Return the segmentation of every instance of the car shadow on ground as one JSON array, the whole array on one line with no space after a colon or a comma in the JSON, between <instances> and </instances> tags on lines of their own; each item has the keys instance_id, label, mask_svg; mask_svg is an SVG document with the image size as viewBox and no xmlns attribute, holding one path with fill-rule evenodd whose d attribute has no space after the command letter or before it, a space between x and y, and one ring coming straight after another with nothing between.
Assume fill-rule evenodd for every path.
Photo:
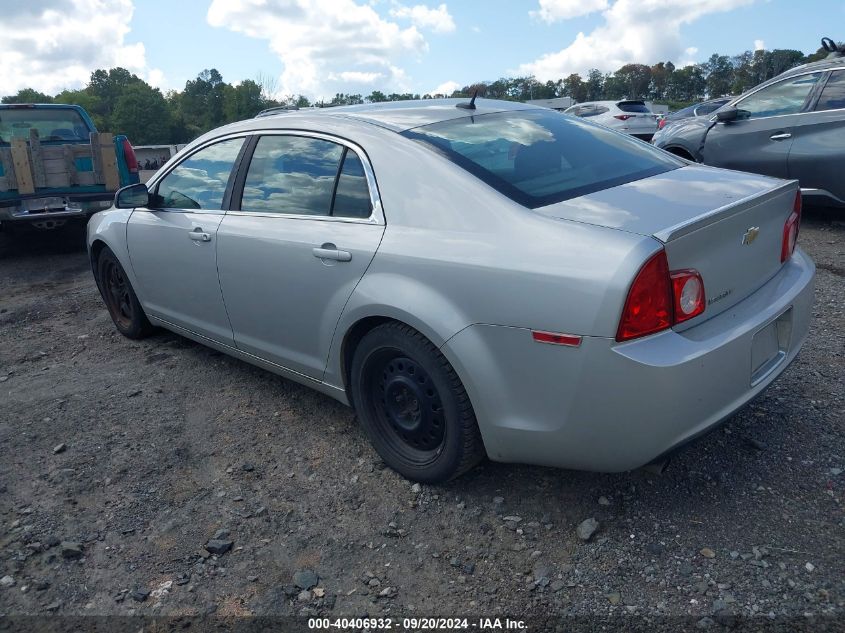
<instances>
[{"instance_id":1,"label":"car shadow on ground","mask_svg":"<svg viewBox=\"0 0 845 633\"><path fill-rule=\"evenodd\" d=\"M26 227L0 230L0 260L32 256L45 256L78 253L83 253L86 249L85 237L86 233L86 224L81 222L74 222L59 228L48 230L31 229Z\"/></svg>"}]
</instances>

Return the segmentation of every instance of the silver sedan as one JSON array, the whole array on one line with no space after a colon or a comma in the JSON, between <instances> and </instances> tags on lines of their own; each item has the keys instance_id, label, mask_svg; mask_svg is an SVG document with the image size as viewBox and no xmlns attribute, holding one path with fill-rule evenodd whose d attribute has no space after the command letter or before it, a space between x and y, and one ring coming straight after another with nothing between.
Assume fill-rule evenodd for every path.
<instances>
[{"instance_id":1,"label":"silver sedan","mask_svg":"<svg viewBox=\"0 0 845 633\"><path fill-rule=\"evenodd\" d=\"M355 408L363 428L386 463L411 480L436 483L464 473L482 459L618 472L646 464L718 424L758 394L792 362L807 336L813 298L814 264L796 245L802 204L796 182L691 164L623 134L543 108L481 99L392 103L277 114L237 123L209 132L185 148L147 183L120 190L112 209L96 214L88 225L88 243L95 279L118 331L138 339L158 325L315 389Z\"/></svg>"}]
</instances>

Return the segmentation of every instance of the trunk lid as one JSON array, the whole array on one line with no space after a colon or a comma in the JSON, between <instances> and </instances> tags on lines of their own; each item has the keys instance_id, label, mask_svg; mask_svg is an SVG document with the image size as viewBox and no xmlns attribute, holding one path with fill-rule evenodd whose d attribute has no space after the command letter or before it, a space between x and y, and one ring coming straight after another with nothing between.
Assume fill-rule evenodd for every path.
<instances>
[{"instance_id":1,"label":"trunk lid","mask_svg":"<svg viewBox=\"0 0 845 633\"><path fill-rule=\"evenodd\" d=\"M694 268L702 275L707 306L703 314L676 327L681 330L721 313L751 294L774 276L781 267L780 258L784 224L792 211L798 186L797 182L780 180L757 175L698 166L688 166L655 176L545 207L537 210L545 215L609 227L653 237L664 244L671 270Z\"/></svg>"}]
</instances>

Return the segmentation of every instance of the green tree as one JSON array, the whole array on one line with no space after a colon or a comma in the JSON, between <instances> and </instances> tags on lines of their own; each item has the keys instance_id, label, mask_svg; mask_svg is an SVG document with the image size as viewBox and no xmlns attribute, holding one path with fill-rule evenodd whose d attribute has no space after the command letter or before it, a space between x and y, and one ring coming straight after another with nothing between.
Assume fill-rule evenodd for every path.
<instances>
[{"instance_id":1,"label":"green tree","mask_svg":"<svg viewBox=\"0 0 845 633\"><path fill-rule=\"evenodd\" d=\"M720 55L714 53L703 66L707 75L706 82L706 87L709 97L713 98L725 95L730 94L734 79L735 68L728 56Z\"/></svg>"},{"instance_id":2,"label":"green tree","mask_svg":"<svg viewBox=\"0 0 845 633\"><path fill-rule=\"evenodd\" d=\"M226 122L232 122L254 117L259 112L270 105L264 99L261 86L253 80L245 80L236 86L223 83L223 109Z\"/></svg>"},{"instance_id":3,"label":"green tree","mask_svg":"<svg viewBox=\"0 0 845 633\"><path fill-rule=\"evenodd\" d=\"M111 117L120 96L130 85L142 82L140 78L123 68L118 67L107 70L103 69L95 70L91 75L89 83L85 90L92 97L86 109L94 120L95 124L100 131L113 131L114 127L111 121Z\"/></svg>"},{"instance_id":4,"label":"green tree","mask_svg":"<svg viewBox=\"0 0 845 633\"><path fill-rule=\"evenodd\" d=\"M30 88L25 88L20 90L14 95L8 95L3 97L0 101L0 103L7 104L36 103L53 103L53 97Z\"/></svg>"},{"instance_id":5,"label":"green tree","mask_svg":"<svg viewBox=\"0 0 845 633\"><path fill-rule=\"evenodd\" d=\"M182 92L181 109L191 136L195 137L202 133L218 126L225 122L223 105L224 83L221 74L215 69L206 69L199 74L195 80L190 80L186 82L185 88Z\"/></svg>"},{"instance_id":6,"label":"green tree","mask_svg":"<svg viewBox=\"0 0 845 633\"><path fill-rule=\"evenodd\" d=\"M126 134L132 143L140 145L151 144L166 144L171 142L171 125L170 114L165 99L158 89L153 88L144 82L138 82L127 86L117 100L111 119L114 133Z\"/></svg>"},{"instance_id":7,"label":"green tree","mask_svg":"<svg viewBox=\"0 0 845 633\"><path fill-rule=\"evenodd\" d=\"M626 88L625 96L630 99L645 98L648 94L649 86L651 82L651 68L643 64L626 64L617 70L614 75Z\"/></svg>"},{"instance_id":8,"label":"green tree","mask_svg":"<svg viewBox=\"0 0 845 633\"><path fill-rule=\"evenodd\" d=\"M581 102L587 100L587 93L586 86L579 74L575 73L571 74L563 80L563 96L567 96L577 102Z\"/></svg>"},{"instance_id":9,"label":"green tree","mask_svg":"<svg viewBox=\"0 0 845 633\"><path fill-rule=\"evenodd\" d=\"M591 69L588 73L587 79L585 83L586 99L590 101L601 100L604 93L604 76L602 72L597 69Z\"/></svg>"},{"instance_id":10,"label":"green tree","mask_svg":"<svg viewBox=\"0 0 845 633\"><path fill-rule=\"evenodd\" d=\"M651 67L651 79L650 94L651 98L656 100L665 99L667 88L671 75L675 68L674 64L670 61L664 62L659 62Z\"/></svg>"}]
</instances>

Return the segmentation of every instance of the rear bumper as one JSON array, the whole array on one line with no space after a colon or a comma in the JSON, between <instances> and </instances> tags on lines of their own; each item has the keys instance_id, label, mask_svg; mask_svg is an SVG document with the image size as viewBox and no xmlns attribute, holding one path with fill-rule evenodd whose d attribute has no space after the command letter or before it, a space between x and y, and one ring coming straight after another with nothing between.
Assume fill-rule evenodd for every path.
<instances>
[{"instance_id":1,"label":"rear bumper","mask_svg":"<svg viewBox=\"0 0 845 633\"><path fill-rule=\"evenodd\" d=\"M50 220L81 218L87 218L95 213L111 206L114 198L114 193L88 194L80 195L31 197L23 200L17 200L7 206L0 205L0 222L7 223L33 223Z\"/></svg>"},{"instance_id":2,"label":"rear bumper","mask_svg":"<svg viewBox=\"0 0 845 633\"><path fill-rule=\"evenodd\" d=\"M488 455L494 460L609 472L624 471L644 465L726 419L765 389L794 359L807 337L813 300L814 264L802 251L798 251L770 282L728 311L683 332L667 331L624 344L608 338L585 337L577 348L534 343L527 329L484 325L470 326L445 343L443 351L463 380L473 403ZM758 368L761 342L775 327L780 353Z\"/></svg>"}]
</instances>

